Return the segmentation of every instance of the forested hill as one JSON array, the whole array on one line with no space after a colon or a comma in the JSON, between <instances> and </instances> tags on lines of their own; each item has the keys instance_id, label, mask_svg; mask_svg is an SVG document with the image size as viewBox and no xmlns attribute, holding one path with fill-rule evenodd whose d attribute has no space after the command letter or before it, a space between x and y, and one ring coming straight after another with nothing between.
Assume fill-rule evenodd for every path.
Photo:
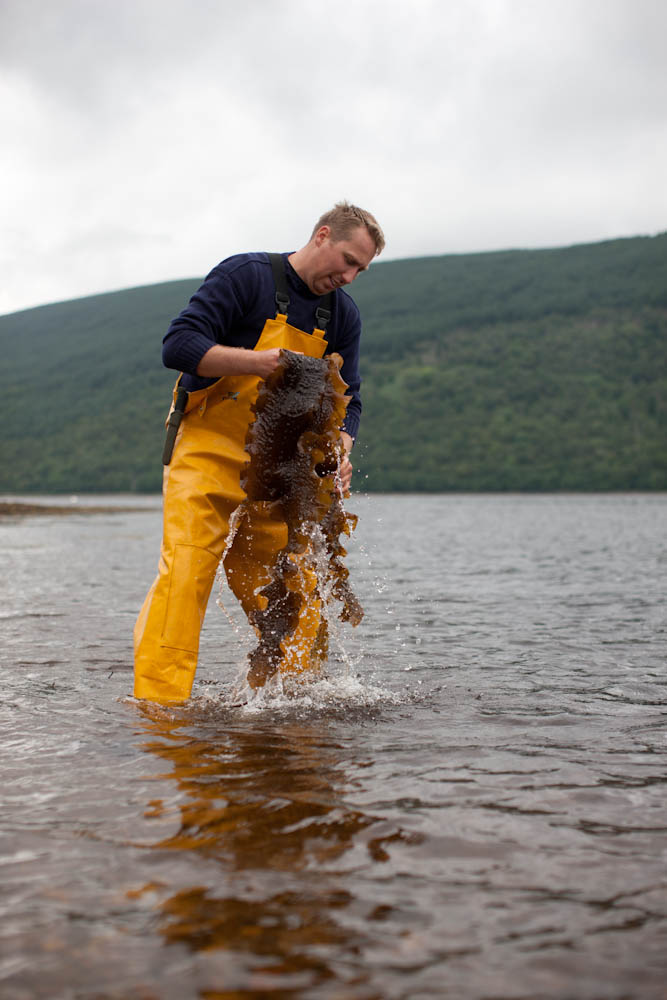
<instances>
[{"instance_id":1,"label":"forested hill","mask_svg":"<svg viewBox=\"0 0 667 1000\"><path fill-rule=\"evenodd\" d=\"M363 314L364 418L355 456L356 487L365 490L584 490L667 489L667 233L558 249L443 256L377 263L350 288ZM0 317L5 423L0 445L0 491L148 491L160 488L163 424L175 375L160 366L161 339L171 318L181 310L199 279L143 287L61 303Z\"/></svg>"}]
</instances>

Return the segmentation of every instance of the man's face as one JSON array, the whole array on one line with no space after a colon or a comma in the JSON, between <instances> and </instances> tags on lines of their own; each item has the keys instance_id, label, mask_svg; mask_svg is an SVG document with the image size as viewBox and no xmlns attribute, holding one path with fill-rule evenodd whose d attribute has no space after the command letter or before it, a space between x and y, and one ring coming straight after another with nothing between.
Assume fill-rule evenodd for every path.
<instances>
[{"instance_id":1,"label":"man's face","mask_svg":"<svg viewBox=\"0 0 667 1000\"><path fill-rule=\"evenodd\" d=\"M365 271L374 257L376 249L375 244L365 226L361 225L354 230L348 238L334 242L331 238L328 226L322 226L314 236L315 250L313 255L311 272L306 281L311 291L319 295L323 295L336 288L351 283L361 271Z\"/></svg>"}]
</instances>

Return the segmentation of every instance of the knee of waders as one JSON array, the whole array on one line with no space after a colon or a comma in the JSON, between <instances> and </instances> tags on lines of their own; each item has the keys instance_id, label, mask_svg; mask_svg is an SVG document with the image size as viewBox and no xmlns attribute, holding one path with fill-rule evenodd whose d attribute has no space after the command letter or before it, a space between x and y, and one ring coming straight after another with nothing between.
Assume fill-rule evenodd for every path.
<instances>
[{"instance_id":1,"label":"knee of waders","mask_svg":"<svg viewBox=\"0 0 667 1000\"><path fill-rule=\"evenodd\" d=\"M177 649L198 651L199 636L219 560L217 555L204 548L188 544L176 544L169 562L166 601L160 639L161 644Z\"/></svg>"}]
</instances>

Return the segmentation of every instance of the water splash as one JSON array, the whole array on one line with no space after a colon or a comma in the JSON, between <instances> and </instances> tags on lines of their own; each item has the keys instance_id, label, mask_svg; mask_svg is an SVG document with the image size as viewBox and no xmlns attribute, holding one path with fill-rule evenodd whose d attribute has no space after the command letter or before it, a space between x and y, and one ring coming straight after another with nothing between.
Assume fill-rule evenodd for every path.
<instances>
[{"instance_id":1,"label":"water splash","mask_svg":"<svg viewBox=\"0 0 667 1000\"><path fill-rule=\"evenodd\" d=\"M219 709L235 709L243 715L273 715L277 714L303 717L313 715L341 716L349 717L350 711L358 713L373 713L383 708L404 704L406 700L406 691L396 692L384 686L362 678L346 669L339 673L324 673L319 676L275 673L261 688L252 688L245 677L241 677L226 691L209 691L200 698Z\"/></svg>"}]
</instances>

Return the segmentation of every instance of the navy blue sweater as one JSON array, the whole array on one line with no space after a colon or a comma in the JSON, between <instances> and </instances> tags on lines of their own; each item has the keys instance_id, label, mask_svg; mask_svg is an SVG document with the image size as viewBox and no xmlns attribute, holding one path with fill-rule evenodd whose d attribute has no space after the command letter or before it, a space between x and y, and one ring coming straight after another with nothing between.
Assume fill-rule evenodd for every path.
<instances>
[{"instance_id":1,"label":"navy blue sweater","mask_svg":"<svg viewBox=\"0 0 667 1000\"><path fill-rule=\"evenodd\" d=\"M268 254L259 252L236 255L223 261L212 270L184 310L171 324L164 338L162 356L164 365L184 373L181 385L190 391L210 386L217 379L198 376L196 370L201 358L215 344L253 349L258 340L266 320L276 315L275 286ZM361 329L359 310L350 296L340 288L333 293L332 313L326 332L327 347L325 353L338 352L344 360L340 375L348 385L351 397L343 427L353 438L357 435L361 411L359 363L359 344ZM285 252L284 259L290 299L287 322L309 334L315 326L315 311L320 298L311 292L289 263Z\"/></svg>"}]
</instances>

